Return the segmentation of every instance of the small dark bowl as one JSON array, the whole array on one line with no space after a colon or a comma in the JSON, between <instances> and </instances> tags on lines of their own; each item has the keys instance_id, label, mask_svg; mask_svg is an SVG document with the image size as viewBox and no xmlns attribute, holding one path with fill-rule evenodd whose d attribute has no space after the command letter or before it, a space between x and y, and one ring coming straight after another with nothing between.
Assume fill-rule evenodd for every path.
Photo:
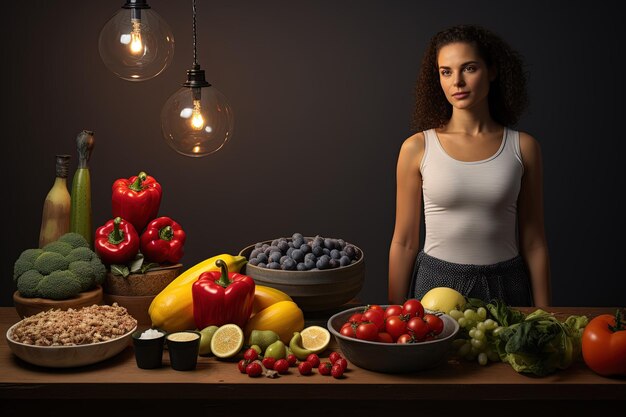
<instances>
[{"instance_id":1,"label":"small dark bowl","mask_svg":"<svg viewBox=\"0 0 626 417\"><path fill-rule=\"evenodd\" d=\"M363 311L363 306L345 310L330 317L327 324L328 329L334 337L347 360L360 368L383 373L408 373L436 367L442 363L451 350L451 344L459 330L458 322L446 314L439 315L445 324L442 332L437 339L418 343L404 344L373 342L343 336L339 332L342 326L352 314Z\"/></svg>"},{"instance_id":2,"label":"small dark bowl","mask_svg":"<svg viewBox=\"0 0 626 417\"><path fill-rule=\"evenodd\" d=\"M160 330L161 336L155 338L145 339L141 339L141 336L144 331L135 331L132 336L137 366L142 369L151 369L160 368L162 365L162 361L163 351L166 333Z\"/></svg>"}]
</instances>

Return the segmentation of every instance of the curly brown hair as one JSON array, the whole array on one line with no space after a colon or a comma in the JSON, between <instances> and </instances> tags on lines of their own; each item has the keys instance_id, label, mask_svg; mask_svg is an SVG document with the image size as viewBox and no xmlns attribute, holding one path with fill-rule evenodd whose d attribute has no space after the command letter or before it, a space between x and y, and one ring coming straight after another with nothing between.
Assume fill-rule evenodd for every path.
<instances>
[{"instance_id":1,"label":"curly brown hair","mask_svg":"<svg viewBox=\"0 0 626 417\"><path fill-rule=\"evenodd\" d=\"M415 89L415 108L413 120L413 127L416 132L441 127L448 122L452 114L452 106L448 101L440 85L437 59L440 49L449 44L458 42L474 44L478 53L488 66L494 66L497 72L496 78L491 82L488 97L489 108L491 117L497 122L505 126L511 126L516 123L528 104L528 97L526 89L527 80L521 55L512 49L503 39L486 29L476 25L458 25L439 32L431 40L425 52Z\"/></svg>"}]
</instances>

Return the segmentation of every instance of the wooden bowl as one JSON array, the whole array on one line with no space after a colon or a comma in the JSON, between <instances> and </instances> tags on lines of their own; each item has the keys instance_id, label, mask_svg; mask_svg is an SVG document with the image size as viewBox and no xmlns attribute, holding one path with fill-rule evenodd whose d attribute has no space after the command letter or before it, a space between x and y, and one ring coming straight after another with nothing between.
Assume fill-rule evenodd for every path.
<instances>
[{"instance_id":1,"label":"wooden bowl","mask_svg":"<svg viewBox=\"0 0 626 417\"><path fill-rule=\"evenodd\" d=\"M241 273L251 276L257 284L275 288L282 291L291 296L294 302L305 312L321 311L335 309L345 304L354 298L361 290L364 280L365 274L364 255L361 249L354 245L357 250L357 261L347 266L323 270L297 271L268 269L249 264L245 265ZM252 244L240 251L239 255L244 256L248 259L256 244ZM272 239L261 243L271 244ZM307 242L314 238L304 237Z\"/></svg>"},{"instance_id":2,"label":"wooden bowl","mask_svg":"<svg viewBox=\"0 0 626 417\"><path fill-rule=\"evenodd\" d=\"M148 313L148 309L154 298L170 283L178 276L182 268L182 263L169 266L164 266L152 269L143 274L131 274L126 277L114 275L108 272L104 285L104 303L110 305L117 301L118 305L126 308L129 314L137 320L140 327L151 326L151 320Z\"/></svg>"},{"instance_id":3,"label":"wooden bowl","mask_svg":"<svg viewBox=\"0 0 626 417\"><path fill-rule=\"evenodd\" d=\"M98 286L92 290L80 293L77 297L63 300L56 300L41 298L26 298L21 296L19 291L15 291L13 295L14 304L18 314L22 319L40 312L52 309L57 309L66 310L70 308L76 309L102 303L103 297L103 290L101 286Z\"/></svg>"},{"instance_id":4,"label":"wooden bowl","mask_svg":"<svg viewBox=\"0 0 626 417\"><path fill-rule=\"evenodd\" d=\"M156 295L136 296L128 296L104 293L104 297L103 298L104 304L111 305L116 302L120 306L125 307L130 315L137 320L139 327L150 327L152 323L148 311L149 307Z\"/></svg>"},{"instance_id":5,"label":"wooden bowl","mask_svg":"<svg viewBox=\"0 0 626 417\"><path fill-rule=\"evenodd\" d=\"M125 277L114 275L108 271L104 284L104 292L107 294L129 296L152 296L161 292L172 280L178 276L182 267L182 263L169 266L165 266L152 269L143 274L131 274Z\"/></svg>"}]
</instances>

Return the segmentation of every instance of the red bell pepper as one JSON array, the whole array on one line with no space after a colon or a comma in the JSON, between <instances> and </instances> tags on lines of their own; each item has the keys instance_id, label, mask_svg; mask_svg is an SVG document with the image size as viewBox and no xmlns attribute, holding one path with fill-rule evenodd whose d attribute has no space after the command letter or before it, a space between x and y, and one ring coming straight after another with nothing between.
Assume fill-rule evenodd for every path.
<instances>
[{"instance_id":1,"label":"red bell pepper","mask_svg":"<svg viewBox=\"0 0 626 417\"><path fill-rule=\"evenodd\" d=\"M221 271L210 271L202 273L192 287L193 309L195 324L199 330L211 325L220 326L226 324L233 323L243 328L251 315L255 292L255 283L251 277L238 273L228 272L226 263L218 259L215 266L221 267Z\"/></svg>"},{"instance_id":2,"label":"red bell pepper","mask_svg":"<svg viewBox=\"0 0 626 417\"><path fill-rule=\"evenodd\" d=\"M159 217L149 223L140 238L141 253L145 256L146 260L157 263L161 263L168 262L173 264L178 263L183 256L183 248L186 238L186 234L177 222L168 217Z\"/></svg>"},{"instance_id":3,"label":"red bell pepper","mask_svg":"<svg viewBox=\"0 0 626 417\"><path fill-rule=\"evenodd\" d=\"M129 179L119 179L114 182L112 188L112 207L113 217L121 217L132 224L138 233L141 233L148 223L157 216L161 201L162 191L160 184L152 177L148 175L144 172L140 172L137 176L130 177Z\"/></svg>"},{"instance_id":4,"label":"red bell pepper","mask_svg":"<svg viewBox=\"0 0 626 417\"><path fill-rule=\"evenodd\" d=\"M125 264L135 258L139 250L140 244L138 235L132 224L119 217L114 218L96 230L94 245L95 252L99 256L103 263L110 265L114 264L121 265Z\"/></svg>"}]
</instances>

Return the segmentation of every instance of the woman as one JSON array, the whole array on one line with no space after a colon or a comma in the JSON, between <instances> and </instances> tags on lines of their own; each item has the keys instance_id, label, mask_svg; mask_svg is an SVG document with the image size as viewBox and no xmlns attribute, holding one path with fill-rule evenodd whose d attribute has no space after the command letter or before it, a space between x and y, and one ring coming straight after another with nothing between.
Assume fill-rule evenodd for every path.
<instances>
[{"instance_id":1,"label":"woman","mask_svg":"<svg viewBox=\"0 0 626 417\"><path fill-rule=\"evenodd\" d=\"M455 288L464 295L489 301L498 297L513 306L549 306L551 299L549 260L544 228L541 151L538 142L529 134L511 129L527 105L526 82L521 59L504 41L489 31L474 25L460 25L435 34L425 54L416 87L415 134L403 142L397 164L396 224L390 248L389 269L389 301L399 305L408 297L421 299L429 289L441 286ZM423 251L419 251L422 202L425 221L425 239Z\"/></svg>"}]
</instances>

